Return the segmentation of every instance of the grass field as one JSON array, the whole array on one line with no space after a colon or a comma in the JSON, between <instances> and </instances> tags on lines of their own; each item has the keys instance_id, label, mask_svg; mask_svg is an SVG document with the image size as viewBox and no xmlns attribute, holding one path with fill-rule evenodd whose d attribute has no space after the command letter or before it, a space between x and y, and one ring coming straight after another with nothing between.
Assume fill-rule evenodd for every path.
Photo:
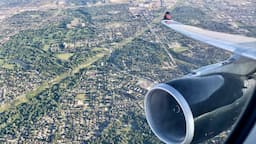
<instances>
[{"instance_id":1,"label":"grass field","mask_svg":"<svg viewBox=\"0 0 256 144\"><path fill-rule=\"evenodd\" d=\"M80 93L76 95L76 99L80 100L84 100L85 98L85 94L84 93Z\"/></svg>"},{"instance_id":2,"label":"grass field","mask_svg":"<svg viewBox=\"0 0 256 144\"><path fill-rule=\"evenodd\" d=\"M10 70L14 69L15 64L14 66L14 64L10 64L5 61L4 59L0 59L0 68L10 69Z\"/></svg>"},{"instance_id":3,"label":"grass field","mask_svg":"<svg viewBox=\"0 0 256 144\"><path fill-rule=\"evenodd\" d=\"M174 46L173 51L177 53L181 53L189 49L186 47L175 47Z\"/></svg>"},{"instance_id":4,"label":"grass field","mask_svg":"<svg viewBox=\"0 0 256 144\"><path fill-rule=\"evenodd\" d=\"M3 63L2 67L6 69L10 69L10 70L14 69L14 66L16 65L5 63Z\"/></svg>"},{"instance_id":5,"label":"grass field","mask_svg":"<svg viewBox=\"0 0 256 144\"><path fill-rule=\"evenodd\" d=\"M4 64L4 60L2 59L0 59L0 66Z\"/></svg>"},{"instance_id":6,"label":"grass field","mask_svg":"<svg viewBox=\"0 0 256 144\"><path fill-rule=\"evenodd\" d=\"M45 44L43 47L44 52L45 51L48 51L50 47L49 45Z\"/></svg>"},{"instance_id":7,"label":"grass field","mask_svg":"<svg viewBox=\"0 0 256 144\"><path fill-rule=\"evenodd\" d=\"M73 53L63 53L61 54L56 54L56 57L64 61L70 60L68 59L74 55Z\"/></svg>"}]
</instances>

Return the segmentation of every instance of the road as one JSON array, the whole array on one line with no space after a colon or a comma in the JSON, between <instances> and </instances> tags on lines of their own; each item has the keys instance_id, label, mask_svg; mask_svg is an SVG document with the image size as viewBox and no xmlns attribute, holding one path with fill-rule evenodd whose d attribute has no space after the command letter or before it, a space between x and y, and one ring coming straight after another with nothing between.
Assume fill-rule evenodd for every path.
<instances>
[{"instance_id":1,"label":"road","mask_svg":"<svg viewBox=\"0 0 256 144\"><path fill-rule=\"evenodd\" d=\"M20 104L28 102L29 100L30 99L34 97L41 92L48 89L49 87L50 89L53 85L58 83L64 79L77 73L82 69L85 68L89 67L89 66L105 56L109 54L110 53L106 51L102 51L104 52L99 53L96 55L90 58L85 62L76 67L74 67L72 71L69 71L61 74L52 79L52 80L44 82L43 84L31 91L26 94L21 95L16 97L11 103L6 103L1 105L0 108L0 113L5 111L13 107L20 105Z\"/></svg>"},{"instance_id":2,"label":"road","mask_svg":"<svg viewBox=\"0 0 256 144\"><path fill-rule=\"evenodd\" d=\"M6 19L12 16L23 12L30 11L44 11L46 12L50 10L56 10L56 13L48 18L46 19L45 19L39 23L35 24L33 27L33 29L39 28L50 21L52 19L56 19L60 15L63 10L68 9L86 8L94 6L99 6L101 5L79 6L68 6L60 5L62 6L55 5L46 7L45 6L41 7L26 7L10 9L7 9L0 11L0 14L5 14L4 18L0 18L0 24ZM11 36L13 36L17 34L21 31L27 30L32 28L30 27L23 27L23 28L18 30L14 28L11 28L16 30L6 35L3 36L5 37L0 38L0 46L7 42ZM110 5L112 4L107 4Z\"/></svg>"},{"instance_id":3,"label":"road","mask_svg":"<svg viewBox=\"0 0 256 144\"><path fill-rule=\"evenodd\" d=\"M43 83L43 84L31 91L27 93L16 97L12 102L3 104L0 107L0 113L6 111L11 108L20 105L20 104L28 102L29 100L30 99L34 97L41 92L51 87L55 84L59 83L62 80L77 73L78 72L82 69L84 68L88 68L91 65L105 56L110 56L112 52L113 52L117 49L123 48L126 45L131 42L136 38L143 34L143 33L149 29L149 27L145 27L138 31L131 37L129 37L123 40L113 47L111 51L110 50L106 51L107 50L103 48L101 53L100 53L95 56L90 58L86 61L77 66L72 68L72 71L69 71L61 74L57 76L51 80ZM150 24L154 23L155 21L159 20L159 17L156 17Z\"/></svg>"}]
</instances>

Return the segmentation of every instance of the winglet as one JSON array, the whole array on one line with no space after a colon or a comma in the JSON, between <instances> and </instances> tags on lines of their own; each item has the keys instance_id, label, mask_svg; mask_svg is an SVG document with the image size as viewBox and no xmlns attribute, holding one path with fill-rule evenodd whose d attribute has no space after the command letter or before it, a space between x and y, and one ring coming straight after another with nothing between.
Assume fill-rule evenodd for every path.
<instances>
[{"instance_id":1,"label":"winglet","mask_svg":"<svg viewBox=\"0 0 256 144\"><path fill-rule=\"evenodd\" d=\"M164 16L163 20L171 20L172 16L171 18L171 15L169 11L167 11Z\"/></svg>"}]
</instances>

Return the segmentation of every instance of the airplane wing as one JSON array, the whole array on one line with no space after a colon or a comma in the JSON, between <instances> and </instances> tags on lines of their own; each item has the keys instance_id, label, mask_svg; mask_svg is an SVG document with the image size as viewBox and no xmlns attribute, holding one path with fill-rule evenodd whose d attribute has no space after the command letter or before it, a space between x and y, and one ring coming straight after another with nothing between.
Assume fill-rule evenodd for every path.
<instances>
[{"instance_id":1,"label":"airplane wing","mask_svg":"<svg viewBox=\"0 0 256 144\"><path fill-rule=\"evenodd\" d=\"M243 112L243 106L247 105L247 99L251 99L251 96L255 90L256 84L256 38L234 35L211 31L187 25L182 24L172 20L165 16L166 20L162 20L162 23L166 26L178 32L191 38L202 42L234 53L234 55L226 60L218 63L205 66L193 71L182 78L172 80L165 83L161 83L155 86L146 94L144 104L146 118L149 125L155 135L162 141L166 143L180 143L184 144L204 142L204 141L209 139L228 129L236 123L234 120ZM210 121L211 121L211 125L204 125Z\"/></svg>"},{"instance_id":2,"label":"airplane wing","mask_svg":"<svg viewBox=\"0 0 256 144\"><path fill-rule=\"evenodd\" d=\"M224 33L211 31L196 27L182 24L178 22L171 20L162 20L162 24L186 36L191 38L202 42L231 52L235 54L243 56L251 59L256 60L256 38L248 37L237 35L228 34Z\"/></svg>"}]
</instances>

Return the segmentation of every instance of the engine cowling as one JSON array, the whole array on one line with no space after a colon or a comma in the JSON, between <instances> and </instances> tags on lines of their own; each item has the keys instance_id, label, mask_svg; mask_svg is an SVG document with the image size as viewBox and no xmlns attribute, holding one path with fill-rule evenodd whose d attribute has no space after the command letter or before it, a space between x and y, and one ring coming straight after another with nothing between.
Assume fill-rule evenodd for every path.
<instances>
[{"instance_id":1,"label":"engine cowling","mask_svg":"<svg viewBox=\"0 0 256 144\"><path fill-rule=\"evenodd\" d=\"M242 110L242 105L244 105L246 101L243 91L244 86L244 82L242 78L236 75L230 74L216 74L212 75L197 77L186 77L157 85L148 92L145 98L145 108L146 118L150 127L156 136L165 143L172 143L185 144L193 142L200 142L210 138L231 127L234 123Z\"/></svg>"}]
</instances>

